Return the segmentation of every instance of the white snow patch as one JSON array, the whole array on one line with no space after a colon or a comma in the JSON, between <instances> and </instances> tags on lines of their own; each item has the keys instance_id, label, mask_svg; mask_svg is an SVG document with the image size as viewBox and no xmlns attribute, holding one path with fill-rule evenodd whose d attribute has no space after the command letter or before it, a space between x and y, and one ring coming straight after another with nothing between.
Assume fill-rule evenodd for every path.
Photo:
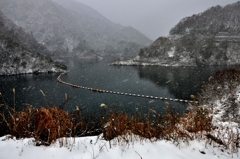
<instances>
[{"instance_id":1,"label":"white snow patch","mask_svg":"<svg viewBox=\"0 0 240 159\"><path fill-rule=\"evenodd\" d=\"M173 47L173 49L172 47L170 51L168 51L168 57L173 57L175 53L175 47Z\"/></svg>"},{"instance_id":2,"label":"white snow patch","mask_svg":"<svg viewBox=\"0 0 240 159\"><path fill-rule=\"evenodd\" d=\"M122 82L124 83L129 81L129 79L124 79Z\"/></svg>"},{"instance_id":3,"label":"white snow patch","mask_svg":"<svg viewBox=\"0 0 240 159\"><path fill-rule=\"evenodd\" d=\"M0 153L1 159L17 159L21 158L28 159L70 159L90 159L94 158L101 159L140 159L140 158L147 159L147 158L156 159L162 158L167 159L194 159L220 159L227 159L231 158L236 159L239 157L237 154L229 154L225 153L218 149L211 146L207 146L205 141L190 141L189 144L182 143L178 145L175 145L171 142L163 140L155 142L145 141L139 142L136 136L136 142L128 145L122 144L117 144L116 146L116 141L109 142L101 139L96 136L90 137L69 138L65 138L58 140L61 141L47 147L43 146L36 147L33 138L19 140L13 139L6 139L6 136L0 138ZM61 148L60 143L64 143Z\"/></svg>"}]
</instances>

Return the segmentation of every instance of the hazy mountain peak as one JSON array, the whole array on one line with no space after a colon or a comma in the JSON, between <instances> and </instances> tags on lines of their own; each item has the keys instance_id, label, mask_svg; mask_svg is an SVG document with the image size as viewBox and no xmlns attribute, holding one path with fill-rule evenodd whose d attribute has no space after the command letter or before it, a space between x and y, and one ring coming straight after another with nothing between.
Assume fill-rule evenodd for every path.
<instances>
[{"instance_id":1,"label":"hazy mountain peak","mask_svg":"<svg viewBox=\"0 0 240 159\"><path fill-rule=\"evenodd\" d=\"M42 46L36 42L32 36L25 33L22 29L18 27L1 12L0 13L0 69L0 75L8 75L26 73L52 72L57 72L62 71L67 68L65 66L55 62L50 58L43 55L49 55L47 50Z\"/></svg>"},{"instance_id":2,"label":"hazy mountain peak","mask_svg":"<svg viewBox=\"0 0 240 159\"><path fill-rule=\"evenodd\" d=\"M75 1L70 0L66 1L62 0L17 0L19 1L11 0L0 0L0 9L11 19L18 25L22 27L26 32L31 33L37 41L43 44L51 51L55 53L55 56L73 56L82 52L88 51L92 52L92 50L101 55L116 55L128 57L136 55L139 49L150 44L152 42L148 38L133 28L132 29L126 28L120 25L112 23L92 8Z\"/></svg>"}]
</instances>

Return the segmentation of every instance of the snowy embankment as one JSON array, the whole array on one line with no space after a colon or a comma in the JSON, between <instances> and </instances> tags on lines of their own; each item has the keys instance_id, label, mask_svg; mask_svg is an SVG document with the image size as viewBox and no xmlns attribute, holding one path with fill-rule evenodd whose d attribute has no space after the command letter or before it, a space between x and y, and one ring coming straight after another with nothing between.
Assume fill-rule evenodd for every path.
<instances>
[{"instance_id":1,"label":"snowy embankment","mask_svg":"<svg viewBox=\"0 0 240 159\"><path fill-rule=\"evenodd\" d=\"M42 146L36 147L33 138L20 140L12 139L6 139L6 136L0 138L0 153L1 159L20 159L18 158L30 159L91 159L95 158L100 159L118 159L122 158L135 159L148 159L146 158L157 159L161 158L168 159L203 159L212 159L216 158L224 159L233 158L237 159L240 155L236 153L234 154L229 154L223 151L223 149L207 144L206 141L201 141L195 140L188 143L183 143L176 145L168 141L159 141L155 142L145 141L138 141L136 137L136 143L129 143L129 145L123 144L117 144L117 141L112 141L110 145L110 143L95 136L91 137L71 138L63 139L56 143L48 147ZM62 146L60 145L65 144Z\"/></svg>"},{"instance_id":2,"label":"snowy embankment","mask_svg":"<svg viewBox=\"0 0 240 159\"><path fill-rule=\"evenodd\" d=\"M54 67L50 67L52 68L40 69L34 69L34 70L30 68L28 69L24 69L18 68L20 69L12 68L4 68L0 69L0 75L9 76L19 75L26 74L38 74L51 73L66 72L65 70Z\"/></svg>"},{"instance_id":3,"label":"snowy embankment","mask_svg":"<svg viewBox=\"0 0 240 159\"><path fill-rule=\"evenodd\" d=\"M138 56L132 59L124 60L116 61L109 64L112 65L124 65L128 66L141 65L153 65L166 66L170 66L169 64L160 62L155 60L149 60L151 59L145 60L144 61L139 59L141 58Z\"/></svg>"},{"instance_id":4,"label":"snowy embankment","mask_svg":"<svg viewBox=\"0 0 240 159\"><path fill-rule=\"evenodd\" d=\"M33 138L21 139L17 140L8 136L0 137L0 159L17 159L21 158L28 159L80 159L112 159L110 158L119 159L123 158L128 159L148 159L146 158L157 159L161 158L168 159L193 159L215 159L230 159L228 158L238 159L240 154L240 149L234 141L239 141L240 134L239 136L240 129L239 124L230 121L224 122L220 120L221 112L217 111L220 113L214 112L213 117L213 124L216 128L210 133L222 141L217 141L212 138L206 138L204 133L200 133L195 136L193 140L184 140L179 139L179 141L175 142L164 140L151 141L134 135L128 135L123 138L119 137L112 140L110 142L103 139L102 135L89 137L64 138L58 139L58 141L48 146L36 146L36 143ZM216 110L222 106L218 102L218 107ZM129 139L127 143L125 139ZM231 139L231 142L228 140Z\"/></svg>"},{"instance_id":5,"label":"snowy embankment","mask_svg":"<svg viewBox=\"0 0 240 159\"><path fill-rule=\"evenodd\" d=\"M131 59L125 60L121 60L110 63L110 65L120 65L131 66L140 65L147 66L145 65L158 66L195 66L197 65L192 63L193 60L187 57L182 57L180 61L176 62L167 60L164 60L156 58L141 58L140 56L136 56L136 57ZM172 52L169 52L169 56L172 57Z\"/></svg>"}]
</instances>

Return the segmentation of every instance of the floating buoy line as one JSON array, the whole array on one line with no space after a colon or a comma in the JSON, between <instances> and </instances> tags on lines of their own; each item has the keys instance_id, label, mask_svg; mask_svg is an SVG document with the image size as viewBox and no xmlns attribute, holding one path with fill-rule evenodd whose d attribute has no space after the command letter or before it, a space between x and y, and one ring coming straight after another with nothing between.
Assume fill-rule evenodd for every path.
<instances>
[{"instance_id":1,"label":"floating buoy line","mask_svg":"<svg viewBox=\"0 0 240 159\"><path fill-rule=\"evenodd\" d=\"M106 93L119 95L130 96L134 97L147 98L157 100L176 101L175 102L193 103L197 104L199 102L197 101L185 100L181 99L177 99L161 97L145 95L135 94L120 92L106 90L94 88L87 87L81 86L74 84L66 82L62 80L61 81L61 76L65 74L70 71L66 71L68 72L61 73L58 77L57 79L60 83L76 88L78 88L87 90L101 93Z\"/></svg>"}]
</instances>

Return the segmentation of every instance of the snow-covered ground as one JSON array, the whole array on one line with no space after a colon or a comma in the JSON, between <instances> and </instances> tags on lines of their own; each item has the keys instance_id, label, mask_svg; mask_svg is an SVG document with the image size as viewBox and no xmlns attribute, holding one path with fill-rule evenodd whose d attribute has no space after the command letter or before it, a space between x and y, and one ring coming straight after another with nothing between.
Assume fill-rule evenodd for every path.
<instances>
[{"instance_id":1,"label":"snow-covered ground","mask_svg":"<svg viewBox=\"0 0 240 159\"><path fill-rule=\"evenodd\" d=\"M97 136L87 137L65 138L58 139L58 141L48 146L37 146L33 138L21 139L12 138L9 136L0 137L0 159L18 159L20 158L27 159L96 159L157 159L161 158L168 159L215 159L227 159L231 158L236 159L240 159L240 147L236 148L236 141L239 141L240 125L234 122L226 121L222 122L220 116L221 112L219 110L219 114L215 112L213 116L213 124L216 128L210 134L214 135L223 141L223 145L213 142L212 140L205 137L196 137L200 135L195 135L194 140L184 141L180 140L174 143L170 141L163 140L151 141L135 136L125 136L124 139L128 138L130 142L126 143L121 137L115 139L110 142L103 139L101 135ZM217 104L217 107L220 108L221 104ZM231 142L228 141L230 138Z\"/></svg>"},{"instance_id":2,"label":"snow-covered ground","mask_svg":"<svg viewBox=\"0 0 240 159\"><path fill-rule=\"evenodd\" d=\"M221 149L207 144L205 141L191 141L187 144L182 142L180 145L176 145L168 141L159 141L155 142L145 141L137 141L128 145L119 143L118 145L116 141L112 141L110 145L110 143L95 136L91 137L71 138L63 139L58 142L47 147L43 146L35 146L34 139L24 139L20 140L12 139L6 139L6 136L0 138L0 159L18 159L20 158L29 159L93 159L97 158L98 159L157 159L161 158L168 159L211 159L217 158L223 159L227 159L231 158L236 159L240 157L240 153L230 154L221 151ZM64 146L60 146L60 143L64 143Z\"/></svg>"},{"instance_id":3,"label":"snow-covered ground","mask_svg":"<svg viewBox=\"0 0 240 159\"><path fill-rule=\"evenodd\" d=\"M163 140L151 141L135 136L124 136L131 141L127 143L120 137L109 142L103 139L101 135L97 136L89 137L62 138L49 146L37 146L33 138L15 140L15 138L10 138L10 136L6 136L0 137L0 159L17 159L21 158L26 159L96 159L157 159L161 158L166 159L219 159L227 159L231 158L236 159L240 159L240 123L233 122L229 120L227 121L222 118L224 110L227 110L226 103L226 97L223 98L212 103L212 108L206 105L205 107L211 110L211 115L213 118L212 122L214 129L208 134L212 134L212 138L208 139L202 135L204 137L197 137L200 135L195 135L194 140L184 142L180 140L174 143L170 141ZM240 87L235 88L235 102L240 110ZM222 141L217 143L211 140L215 137Z\"/></svg>"}]
</instances>

